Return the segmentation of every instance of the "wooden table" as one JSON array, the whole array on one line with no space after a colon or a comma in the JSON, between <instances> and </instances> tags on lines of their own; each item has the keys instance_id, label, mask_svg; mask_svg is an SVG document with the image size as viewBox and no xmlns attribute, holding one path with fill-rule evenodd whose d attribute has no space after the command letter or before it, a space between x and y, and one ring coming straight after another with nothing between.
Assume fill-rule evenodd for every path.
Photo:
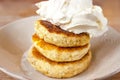
<instances>
[{"instance_id":1,"label":"wooden table","mask_svg":"<svg viewBox=\"0 0 120 80\"><path fill-rule=\"evenodd\" d=\"M34 3L39 1L41 0L0 0L0 26L4 25L15 20L26 17L36 15L35 11L36 11L37 8L34 5ZM113 27L118 31L120 32L120 21L119 23L120 19L120 0L113 0L115 1L111 0L94 0L94 4L96 4L102 6L105 16L107 17L109 21L109 25ZM17 80L13 78L0 71L0 80ZM120 73L118 73L114 75L113 76L106 79L104 80L120 80Z\"/></svg>"}]
</instances>

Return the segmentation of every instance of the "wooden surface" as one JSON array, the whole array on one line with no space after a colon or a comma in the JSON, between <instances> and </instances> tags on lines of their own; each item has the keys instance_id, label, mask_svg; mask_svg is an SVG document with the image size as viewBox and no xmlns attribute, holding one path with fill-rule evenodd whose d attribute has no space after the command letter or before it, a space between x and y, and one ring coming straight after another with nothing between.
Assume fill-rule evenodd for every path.
<instances>
[{"instance_id":1,"label":"wooden surface","mask_svg":"<svg viewBox=\"0 0 120 80\"><path fill-rule=\"evenodd\" d=\"M37 8L34 6L34 2L35 3L39 1L41 0L0 0L0 26L4 25L15 20L26 17L36 15L35 11L36 11ZM96 4L102 6L105 16L107 17L109 21L109 25L113 27L118 31L120 32L120 0L94 0L94 4ZM0 71L0 80L18 80L11 77ZM113 76L106 79L104 80L120 80L120 73L118 73L114 75Z\"/></svg>"}]
</instances>

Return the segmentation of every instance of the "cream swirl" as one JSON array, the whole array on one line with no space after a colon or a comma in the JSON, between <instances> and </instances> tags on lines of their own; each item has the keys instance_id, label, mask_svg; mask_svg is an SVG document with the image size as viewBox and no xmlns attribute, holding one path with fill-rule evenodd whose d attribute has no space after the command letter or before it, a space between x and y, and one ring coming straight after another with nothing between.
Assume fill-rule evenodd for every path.
<instances>
[{"instance_id":1,"label":"cream swirl","mask_svg":"<svg viewBox=\"0 0 120 80\"><path fill-rule=\"evenodd\" d=\"M95 6L92 4L92 0L48 0L50 1L45 1L35 4L37 5L39 9L36 12L40 15L40 19L49 21L50 22L55 25L60 26L60 28L67 31L72 32L76 34L83 33L81 32L86 32L90 34L90 35L94 37L102 34L107 30L107 19L104 17L101 7L97 6Z\"/></svg>"}]
</instances>

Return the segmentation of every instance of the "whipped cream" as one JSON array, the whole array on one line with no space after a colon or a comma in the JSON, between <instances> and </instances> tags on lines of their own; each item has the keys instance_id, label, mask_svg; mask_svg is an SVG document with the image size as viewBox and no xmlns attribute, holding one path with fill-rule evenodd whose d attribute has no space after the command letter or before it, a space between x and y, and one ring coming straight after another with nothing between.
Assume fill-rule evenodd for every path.
<instances>
[{"instance_id":1,"label":"whipped cream","mask_svg":"<svg viewBox=\"0 0 120 80\"><path fill-rule=\"evenodd\" d=\"M40 19L49 21L50 22L55 25L60 26L60 28L67 31L72 32L76 34L83 33L81 32L86 32L90 34L91 36L95 37L101 35L105 32L107 31L107 19L104 17L101 7L93 5L92 0L50 0L48 1L44 1L36 4L39 9L36 12L40 15Z\"/></svg>"}]
</instances>

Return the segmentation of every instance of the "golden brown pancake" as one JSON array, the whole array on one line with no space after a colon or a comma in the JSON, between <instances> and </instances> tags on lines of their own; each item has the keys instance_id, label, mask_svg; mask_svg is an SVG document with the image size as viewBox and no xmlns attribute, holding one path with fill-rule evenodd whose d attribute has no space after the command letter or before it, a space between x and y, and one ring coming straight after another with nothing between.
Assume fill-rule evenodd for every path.
<instances>
[{"instance_id":1,"label":"golden brown pancake","mask_svg":"<svg viewBox=\"0 0 120 80\"><path fill-rule=\"evenodd\" d=\"M40 53L39 53L35 47L32 48L32 50L31 48L27 58L31 65L38 71L39 71L45 75L50 77L59 78L68 78L76 75L84 71L85 70L86 70L90 63L92 56L90 51L81 59L76 61L68 62L55 62L50 60L45 57Z\"/></svg>"},{"instance_id":2,"label":"golden brown pancake","mask_svg":"<svg viewBox=\"0 0 120 80\"><path fill-rule=\"evenodd\" d=\"M46 42L51 43L49 44L53 44L60 47L70 47L83 46L89 43L90 41L90 37L88 33L86 33L74 34L74 33L63 30L58 26L54 25L47 21L42 20L38 20L37 22L36 20L35 27L35 33L42 39Z\"/></svg>"},{"instance_id":3,"label":"golden brown pancake","mask_svg":"<svg viewBox=\"0 0 120 80\"><path fill-rule=\"evenodd\" d=\"M75 47L59 47L55 45L51 44L50 44L46 42L42 39L40 39L35 33L32 37L32 40L34 45L39 52L42 52L40 53L49 59L53 61L60 62L64 62L77 60L81 59L84 55L86 55L90 47L90 44L84 45L85 46Z\"/></svg>"}]
</instances>

